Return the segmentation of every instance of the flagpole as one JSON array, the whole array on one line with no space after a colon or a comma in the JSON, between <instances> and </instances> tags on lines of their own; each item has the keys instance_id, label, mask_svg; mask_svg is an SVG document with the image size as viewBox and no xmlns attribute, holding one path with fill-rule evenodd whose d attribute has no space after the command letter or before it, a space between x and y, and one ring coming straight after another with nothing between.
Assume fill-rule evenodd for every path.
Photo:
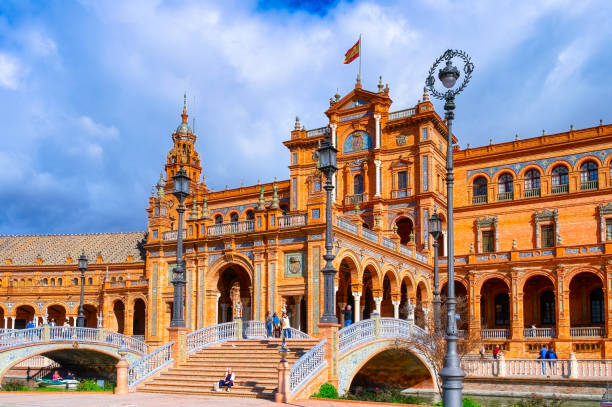
<instances>
[{"instance_id":1,"label":"flagpole","mask_svg":"<svg viewBox=\"0 0 612 407\"><path fill-rule=\"evenodd\" d=\"M362 43L361 34L360 32L359 43L359 81L361 81L361 68L362 50Z\"/></svg>"}]
</instances>

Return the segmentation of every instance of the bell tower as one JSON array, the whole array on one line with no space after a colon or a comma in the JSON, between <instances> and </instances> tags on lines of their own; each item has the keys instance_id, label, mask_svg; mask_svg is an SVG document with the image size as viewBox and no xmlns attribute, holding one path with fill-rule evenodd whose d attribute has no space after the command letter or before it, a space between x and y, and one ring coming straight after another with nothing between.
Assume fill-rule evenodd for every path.
<instances>
[{"instance_id":1,"label":"bell tower","mask_svg":"<svg viewBox=\"0 0 612 407\"><path fill-rule=\"evenodd\" d=\"M202 167L199 155L195 149L196 135L188 125L188 116L186 102L186 95L185 93L183 109L181 116L181 122L174 132L172 133L173 147L168 153L165 167L167 184L171 184L173 176L183 167L191 179L191 190L194 191L200 179Z\"/></svg>"}]
</instances>

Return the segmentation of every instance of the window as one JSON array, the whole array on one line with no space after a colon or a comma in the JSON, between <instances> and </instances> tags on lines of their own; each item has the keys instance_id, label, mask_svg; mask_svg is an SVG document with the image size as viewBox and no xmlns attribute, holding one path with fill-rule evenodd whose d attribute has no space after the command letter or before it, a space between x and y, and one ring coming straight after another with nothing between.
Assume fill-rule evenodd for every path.
<instances>
[{"instance_id":1,"label":"window","mask_svg":"<svg viewBox=\"0 0 612 407\"><path fill-rule=\"evenodd\" d=\"M476 196L486 196L487 194L487 181L485 177L479 177L474 180L473 187L473 195Z\"/></svg>"},{"instance_id":2,"label":"window","mask_svg":"<svg viewBox=\"0 0 612 407\"><path fill-rule=\"evenodd\" d=\"M525 190L533 190L540 189L540 172L536 170L530 170L526 172L525 177Z\"/></svg>"},{"instance_id":3,"label":"window","mask_svg":"<svg viewBox=\"0 0 612 407\"><path fill-rule=\"evenodd\" d=\"M297 198L298 191L297 178L293 177L295 178L292 178L292 209L295 210L297 209L297 202L298 196Z\"/></svg>"},{"instance_id":4,"label":"window","mask_svg":"<svg viewBox=\"0 0 612 407\"><path fill-rule=\"evenodd\" d=\"M552 169L552 185L555 186L568 185L568 168L562 165L558 165Z\"/></svg>"},{"instance_id":5,"label":"window","mask_svg":"<svg viewBox=\"0 0 612 407\"><path fill-rule=\"evenodd\" d=\"M292 153L292 164L297 164L298 160L298 154L296 153Z\"/></svg>"},{"instance_id":6,"label":"window","mask_svg":"<svg viewBox=\"0 0 612 407\"><path fill-rule=\"evenodd\" d=\"M428 191L428 158L427 156L423 156L423 167L422 171L423 181L423 191Z\"/></svg>"},{"instance_id":7,"label":"window","mask_svg":"<svg viewBox=\"0 0 612 407\"><path fill-rule=\"evenodd\" d=\"M590 301L591 319L591 323L595 324L599 324L604 323L604 314L603 291L601 288L597 288L590 293Z\"/></svg>"},{"instance_id":8,"label":"window","mask_svg":"<svg viewBox=\"0 0 612 407\"><path fill-rule=\"evenodd\" d=\"M482 231L482 249L483 253L493 252L495 251L494 238L494 231Z\"/></svg>"},{"instance_id":9,"label":"window","mask_svg":"<svg viewBox=\"0 0 612 407\"><path fill-rule=\"evenodd\" d=\"M361 174L357 174L354 178L353 183L353 193L356 195L363 194L363 177Z\"/></svg>"},{"instance_id":10,"label":"window","mask_svg":"<svg viewBox=\"0 0 612 407\"><path fill-rule=\"evenodd\" d=\"M313 209L311 212L311 218L314 219L319 219L320 217L320 209Z\"/></svg>"},{"instance_id":11,"label":"window","mask_svg":"<svg viewBox=\"0 0 612 407\"><path fill-rule=\"evenodd\" d=\"M152 235L153 239L157 239L158 237L158 230L156 229L152 231Z\"/></svg>"},{"instance_id":12,"label":"window","mask_svg":"<svg viewBox=\"0 0 612 407\"><path fill-rule=\"evenodd\" d=\"M580 169L581 183L592 181L598 181L598 176L597 165L592 161L587 161L581 165Z\"/></svg>"},{"instance_id":13,"label":"window","mask_svg":"<svg viewBox=\"0 0 612 407\"><path fill-rule=\"evenodd\" d=\"M541 295L540 299L541 323L544 324L555 324L555 296L553 291L546 291Z\"/></svg>"},{"instance_id":14,"label":"window","mask_svg":"<svg viewBox=\"0 0 612 407\"><path fill-rule=\"evenodd\" d=\"M397 175L397 188L400 189L406 189L407 187L407 172L405 171L399 171Z\"/></svg>"},{"instance_id":15,"label":"window","mask_svg":"<svg viewBox=\"0 0 612 407\"><path fill-rule=\"evenodd\" d=\"M215 219L215 224L221 224L223 223L223 219L222 215L216 215L214 219Z\"/></svg>"},{"instance_id":16,"label":"window","mask_svg":"<svg viewBox=\"0 0 612 407\"><path fill-rule=\"evenodd\" d=\"M316 193L317 192L321 191L321 180L320 178L316 178L314 181L313 185L313 189Z\"/></svg>"},{"instance_id":17,"label":"window","mask_svg":"<svg viewBox=\"0 0 612 407\"><path fill-rule=\"evenodd\" d=\"M238 214L235 212L230 215L230 222L238 222Z\"/></svg>"},{"instance_id":18,"label":"window","mask_svg":"<svg viewBox=\"0 0 612 407\"><path fill-rule=\"evenodd\" d=\"M552 225L542 225L541 228L541 247L544 248L550 248L555 246L555 236L554 226Z\"/></svg>"},{"instance_id":19,"label":"window","mask_svg":"<svg viewBox=\"0 0 612 407\"><path fill-rule=\"evenodd\" d=\"M606 240L612 240L612 219L606 219L605 228L606 226Z\"/></svg>"},{"instance_id":20,"label":"window","mask_svg":"<svg viewBox=\"0 0 612 407\"><path fill-rule=\"evenodd\" d=\"M427 128L423 128L422 131L422 140L427 140L428 138L428 130Z\"/></svg>"},{"instance_id":21,"label":"window","mask_svg":"<svg viewBox=\"0 0 612 407\"><path fill-rule=\"evenodd\" d=\"M189 225L189 236L192 236L193 234L193 225Z\"/></svg>"},{"instance_id":22,"label":"window","mask_svg":"<svg viewBox=\"0 0 612 407\"><path fill-rule=\"evenodd\" d=\"M90 277L89 276L87 284L90 285L94 284L93 283L93 279Z\"/></svg>"},{"instance_id":23,"label":"window","mask_svg":"<svg viewBox=\"0 0 612 407\"><path fill-rule=\"evenodd\" d=\"M246 213L246 219L249 220L253 220L254 218L254 212L252 210L248 210Z\"/></svg>"},{"instance_id":24,"label":"window","mask_svg":"<svg viewBox=\"0 0 612 407\"><path fill-rule=\"evenodd\" d=\"M499 186L499 193L509 193L513 192L513 178L511 174L507 173L500 175L498 182Z\"/></svg>"},{"instance_id":25,"label":"window","mask_svg":"<svg viewBox=\"0 0 612 407\"><path fill-rule=\"evenodd\" d=\"M498 294L495 298L495 326L505 326L509 325L509 296L506 292L501 294Z\"/></svg>"}]
</instances>

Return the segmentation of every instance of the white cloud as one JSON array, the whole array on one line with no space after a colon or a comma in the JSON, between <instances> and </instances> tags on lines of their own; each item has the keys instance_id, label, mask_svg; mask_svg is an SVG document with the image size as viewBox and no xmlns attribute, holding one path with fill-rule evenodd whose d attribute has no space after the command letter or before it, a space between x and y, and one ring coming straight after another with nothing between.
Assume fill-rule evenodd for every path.
<instances>
[{"instance_id":1,"label":"white cloud","mask_svg":"<svg viewBox=\"0 0 612 407\"><path fill-rule=\"evenodd\" d=\"M106 126L103 124L95 122L93 119L87 116L82 116L77 119L77 125L80 130L85 132L88 136L99 139L114 140L119 139L119 130L114 126Z\"/></svg>"},{"instance_id":2,"label":"white cloud","mask_svg":"<svg viewBox=\"0 0 612 407\"><path fill-rule=\"evenodd\" d=\"M21 79L24 73L24 69L21 65L18 59L6 53L0 52L0 87L2 87L13 90L17 90L19 87Z\"/></svg>"}]
</instances>

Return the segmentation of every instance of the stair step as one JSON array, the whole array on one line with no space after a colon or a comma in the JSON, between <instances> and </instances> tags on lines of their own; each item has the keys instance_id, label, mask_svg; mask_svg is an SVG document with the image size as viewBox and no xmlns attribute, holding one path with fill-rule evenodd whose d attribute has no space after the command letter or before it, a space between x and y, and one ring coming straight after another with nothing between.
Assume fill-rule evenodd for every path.
<instances>
[{"instance_id":1,"label":"stair step","mask_svg":"<svg viewBox=\"0 0 612 407\"><path fill-rule=\"evenodd\" d=\"M214 376L209 378L183 378L167 377L159 377L150 382L152 384L174 384L184 386L212 386L212 384L219 381L218 377ZM254 387L270 387L275 388L278 384L278 379L274 377L268 378L256 379L250 379L250 378L242 380L239 378L235 382L235 386Z\"/></svg>"},{"instance_id":2,"label":"stair step","mask_svg":"<svg viewBox=\"0 0 612 407\"><path fill-rule=\"evenodd\" d=\"M216 392L212 390L188 390L183 393L198 395L211 395L223 397L238 397L253 398L274 399L275 392L264 392L250 389L248 390L243 390L233 389L229 392L224 391L220 392ZM139 389L138 392L157 393L172 393L176 394L177 390L175 387L169 386L162 386L164 387Z\"/></svg>"}]
</instances>

